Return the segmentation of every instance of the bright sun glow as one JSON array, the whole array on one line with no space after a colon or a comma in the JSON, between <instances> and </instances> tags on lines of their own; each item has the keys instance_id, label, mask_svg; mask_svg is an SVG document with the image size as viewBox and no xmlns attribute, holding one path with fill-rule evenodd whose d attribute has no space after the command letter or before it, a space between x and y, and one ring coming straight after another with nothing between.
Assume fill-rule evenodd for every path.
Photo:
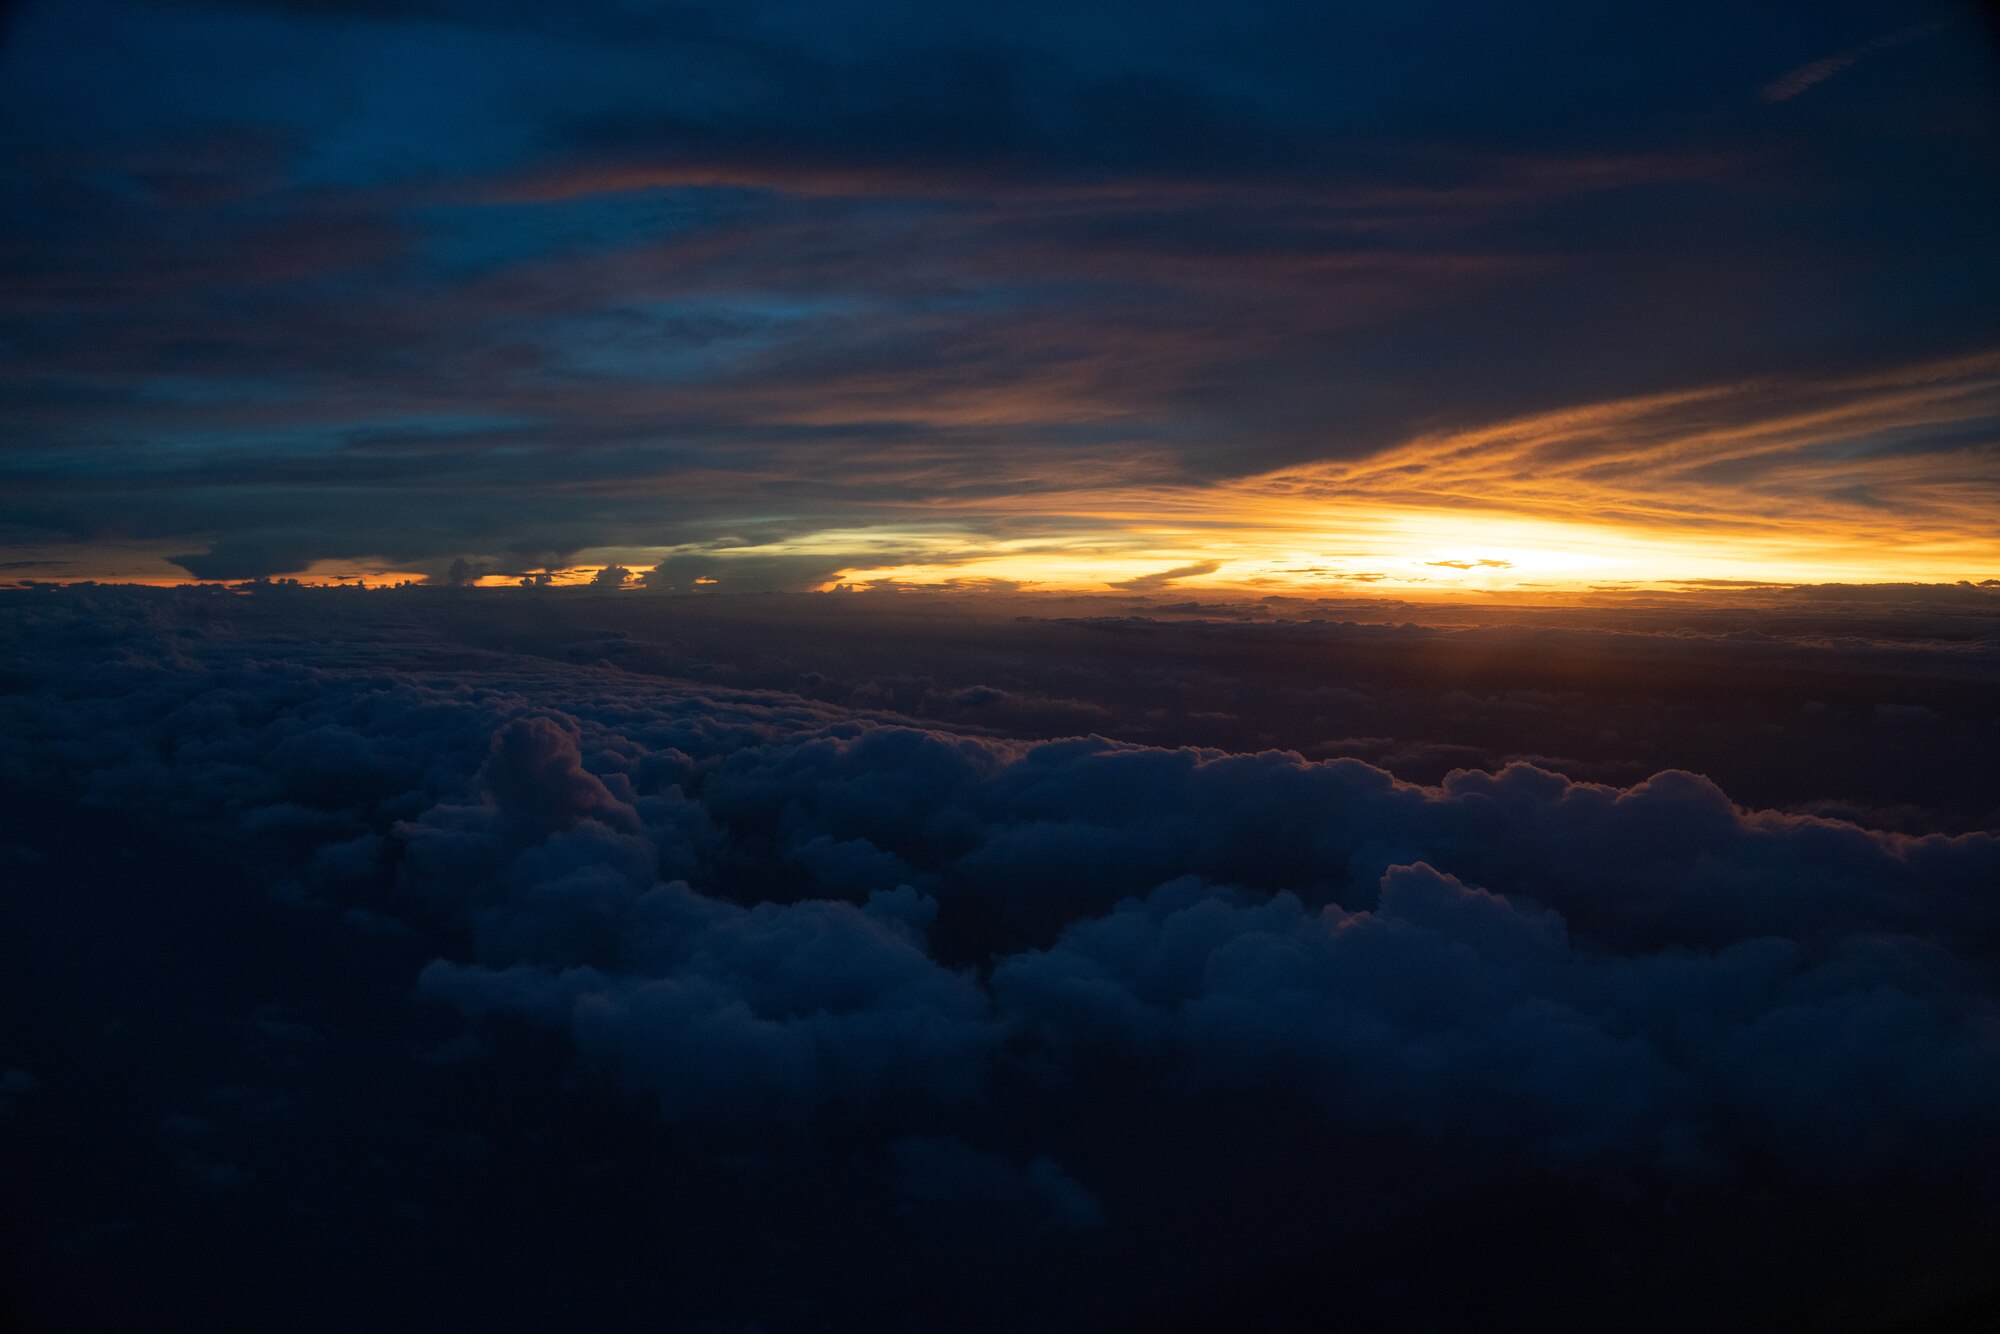
<instances>
[{"instance_id":1,"label":"bright sun glow","mask_svg":"<svg viewBox=\"0 0 2000 1334\"><path fill-rule=\"evenodd\" d=\"M1994 550L1957 543L1943 549L1855 549L1783 534L1733 534L1727 543L1700 534L1450 511L1389 509L1275 513L1257 506L1199 528L1154 528L1114 551L1099 537L1083 550L1052 543L943 561L891 562L845 569L824 584L827 588L889 582L916 585L995 580L1045 588L1080 591L1125 585L1144 592L1167 587L1309 592L1371 588L1408 594L1501 591L1575 593L1601 586L1719 582L1816 582L1943 581L1996 562Z\"/></svg>"}]
</instances>

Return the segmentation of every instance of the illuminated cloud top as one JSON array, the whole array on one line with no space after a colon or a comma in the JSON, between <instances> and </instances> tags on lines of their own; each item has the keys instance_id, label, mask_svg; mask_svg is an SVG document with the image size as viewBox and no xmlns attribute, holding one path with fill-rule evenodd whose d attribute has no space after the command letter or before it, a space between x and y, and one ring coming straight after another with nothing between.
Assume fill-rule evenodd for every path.
<instances>
[{"instance_id":1,"label":"illuminated cloud top","mask_svg":"<svg viewBox=\"0 0 2000 1334\"><path fill-rule=\"evenodd\" d=\"M1084 588L1563 588L1677 581L1950 580L2000 577L2000 54L1976 7L1936 3L1597 5L836 4L539 6L430 0L115 4L18 5L0 46L2 549L7 578L488 577L626 567L658 587L795 587L986 580Z\"/></svg>"}]
</instances>

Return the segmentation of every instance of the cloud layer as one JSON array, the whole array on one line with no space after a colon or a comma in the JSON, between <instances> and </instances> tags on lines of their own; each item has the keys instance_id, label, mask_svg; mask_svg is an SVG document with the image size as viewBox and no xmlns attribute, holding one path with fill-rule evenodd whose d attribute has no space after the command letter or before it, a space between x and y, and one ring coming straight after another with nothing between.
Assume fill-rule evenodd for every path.
<instances>
[{"instance_id":1,"label":"cloud layer","mask_svg":"<svg viewBox=\"0 0 2000 1334\"><path fill-rule=\"evenodd\" d=\"M266 1321L298 1315L297 1287L352 1262L374 1278L323 1305L330 1323L434 1302L451 1256L499 1247L523 1267L453 1301L503 1327L581 1309L618 1328L665 1308L717 1328L810 1328L831 1301L853 1327L1149 1326L1211 1300L1275 1311L1298 1291L1265 1271L1430 1228L1443 1249L1391 1258L1344 1279L1374 1328L1418 1328L1463 1315L1429 1273L1473 1275L1488 1230L1546 1239L1630 1207L1702 1221L1686 1235L1600 1237L1624 1268L1599 1280L1499 1241L1546 1327L1590 1328L1591 1302L1623 1293L1638 1328L1853 1327L1978 1275L2000 1185L1989 1114L2000 1087L2000 842L1991 831L1915 834L1739 806L1704 776L1674 769L1607 785L1516 762L1416 786L1359 759L976 732L857 703L654 676L499 645L448 609L476 596L533 635L553 597L589 613L638 594L273 591L251 594L11 593L6 674L10 983L40 1000L18 1026L5 1109L24 1149L6 1167L33 1243L27 1292L53 1329L127 1312L98 1276L110 1262ZM938 653L959 631L889 619L863 625L907 657ZM1724 1241L1792 1279L1687 1279ZM1854 1219L1909 1218L1869 1236L1881 1263L1826 1278ZM96 1166L34 1151L62 1133L116 1147ZM295 1246L305 1227L358 1231L322 1264Z\"/></svg>"}]
</instances>

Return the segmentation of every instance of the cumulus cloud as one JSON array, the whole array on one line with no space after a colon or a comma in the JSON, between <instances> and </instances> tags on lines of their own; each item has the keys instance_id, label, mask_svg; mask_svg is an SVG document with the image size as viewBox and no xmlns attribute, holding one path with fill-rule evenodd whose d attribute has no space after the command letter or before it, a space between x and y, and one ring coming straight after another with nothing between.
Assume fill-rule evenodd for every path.
<instances>
[{"instance_id":1,"label":"cumulus cloud","mask_svg":"<svg viewBox=\"0 0 2000 1334\"><path fill-rule=\"evenodd\" d=\"M893 1143L889 1149L900 1192L916 1203L1026 1209L1043 1214L1061 1226L1075 1231L1103 1225L1102 1206L1057 1163L1045 1156L1020 1165L997 1155L982 1153L953 1137L914 1137Z\"/></svg>"},{"instance_id":2,"label":"cumulus cloud","mask_svg":"<svg viewBox=\"0 0 2000 1334\"><path fill-rule=\"evenodd\" d=\"M915 901L908 891L873 896L860 908L840 901L744 908L696 895L679 882L649 891L632 901L618 937L623 968L608 972L587 966L494 968L434 961L420 977L419 991L470 1015L509 1011L571 1030L582 1058L602 1063L653 1094L667 1120L690 1118L739 1129L768 1122L808 1123L828 1103L863 1110L889 1098L964 1098L976 1087L980 1057L993 1040L986 997L972 980L936 965L909 934L903 915ZM546 906L535 915L542 939L561 925L545 922Z\"/></svg>"},{"instance_id":3,"label":"cumulus cloud","mask_svg":"<svg viewBox=\"0 0 2000 1334\"><path fill-rule=\"evenodd\" d=\"M633 576L633 571L621 565L610 563L592 575L591 584L595 587L610 589L622 588Z\"/></svg>"},{"instance_id":4,"label":"cumulus cloud","mask_svg":"<svg viewBox=\"0 0 2000 1334\"><path fill-rule=\"evenodd\" d=\"M1968 1148L2000 1072L1985 1035L1997 1015L1987 999L1963 1010L1969 975L1942 942L1992 949L2000 849L1990 837L1909 840L1798 817L1745 816L1705 779L1669 772L1627 791L1577 784L1526 766L1419 790L1357 762L1158 751L1077 741L1019 749L880 727L857 735L783 740L730 755L703 787L706 804L736 831L789 823L852 844L892 849L935 887L946 914L978 921L992 994L930 961L905 921L879 902L721 905L672 884L634 900L613 971L551 966L537 972L432 964L424 989L471 1015L504 1008L572 1029L583 1053L656 1090L666 1114L729 1122L836 1101L962 1094L998 1073L987 1064L1002 1034L1083 1071L1099 1060L1159 1064L1164 1078L1317 1088L1336 1124L1422 1127L1441 1140L1564 1160L1612 1154L1682 1165L1754 1150L1796 1156L1809 1171L1847 1171L1856 1134L1875 1141L1913 1115ZM1769 1057L1782 1048L1787 1078L1768 1080ZM905 887L895 901L937 909Z\"/></svg>"},{"instance_id":5,"label":"cumulus cloud","mask_svg":"<svg viewBox=\"0 0 2000 1334\"><path fill-rule=\"evenodd\" d=\"M1416 785L1361 760L1079 738L1008 737L893 720L829 701L472 647L409 615L465 594L274 591L251 595L21 594L12 599L5 782L150 849L196 845L207 890L159 869L146 886L187 951L234 930L323 961L310 979L269 978L245 998L163 998L232 1038L199 1085L152 1095L145 1136L207 1199L328 1188L302 1176L312 1134L338 1145L345 1081L404 1080L428 1098L366 1132L374 1154L477 1160L488 1150L431 1128L518 1102L575 1142L509 1141L556 1174L594 1171L588 1125L616 1123L620 1155L689 1185L691 1210L746 1210L773 1246L824 1246L856 1275L940 1229L981 1237L980 1250L934 1248L939 1320L978 1328L1042 1311L1003 1277L1056 1244L1086 1248L1104 1293L1189 1293L1239 1277L1301 1239L1364 1234L1510 1181L1559 1181L1651 1199L1877 1201L1896 1191L1951 1213L1962 1192L2000 1189L1986 1122L1999 1092L2000 839L1987 832L1912 835L1740 806L1707 777L1671 768L1616 786L1515 762ZM681 1292L732 1318L796 1326L728 1261ZM8 1085L10 1120L66 1103L50 1077ZM811 1239L809 1195L846 1199L852 1236ZM45 839L52 868L94 853ZM495 590L486 606L528 608L524 595Z\"/></svg>"}]
</instances>

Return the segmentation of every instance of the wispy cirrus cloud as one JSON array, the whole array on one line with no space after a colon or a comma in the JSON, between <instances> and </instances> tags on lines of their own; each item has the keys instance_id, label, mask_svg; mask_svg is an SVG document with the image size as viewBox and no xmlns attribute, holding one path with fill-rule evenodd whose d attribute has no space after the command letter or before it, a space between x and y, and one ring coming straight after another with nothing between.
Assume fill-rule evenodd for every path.
<instances>
[{"instance_id":1,"label":"wispy cirrus cloud","mask_svg":"<svg viewBox=\"0 0 2000 1334\"><path fill-rule=\"evenodd\" d=\"M1087 582L1090 564L1211 552L1211 567L1196 582L1308 586L1359 583L1556 589L1602 582L1773 577L1790 581L1984 578L2000 569L2000 548L1987 519L2000 502L2000 352L1851 377L1727 384L1427 433L1355 461L1315 464L1227 482L1040 496L1036 503L1096 517L1096 551L985 552L975 568L1023 576L1038 568L1057 583ZM1107 572L1101 582L1127 589L1146 576Z\"/></svg>"},{"instance_id":2,"label":"wispy cirrus cloud","mask_svg":"<svg viewBox=\"0 0 2000 1334\"><path fill-rule=\"evenodd\" d=\"M1992 558L1980 517L2000 503L2000 354L1990 353L1848 378L1759 381L1601 404L1466 429L1432 432L1363 461L1278 473L1263 484L1290 497L1344 497L1658 529L1817 536L1830 547L1883 545L1915 551L1954 546Z\"/></svg>"},{"instance_id":3,"label":"wispy cirrus cloud","mask_svg":"<svg viewBox=\"0 0 2000 1334\"><path fill-rule=\"evenodd\" d=\"M1791 70L1762 87L1762 95L1766 101L1775 103L1787 101L1844 71L1866 57L1945 30L1951 26L1950 21L1940 20L1906 27L1880 36L1860 46L1815 60Z\"/></svg>"}]
</instances>

